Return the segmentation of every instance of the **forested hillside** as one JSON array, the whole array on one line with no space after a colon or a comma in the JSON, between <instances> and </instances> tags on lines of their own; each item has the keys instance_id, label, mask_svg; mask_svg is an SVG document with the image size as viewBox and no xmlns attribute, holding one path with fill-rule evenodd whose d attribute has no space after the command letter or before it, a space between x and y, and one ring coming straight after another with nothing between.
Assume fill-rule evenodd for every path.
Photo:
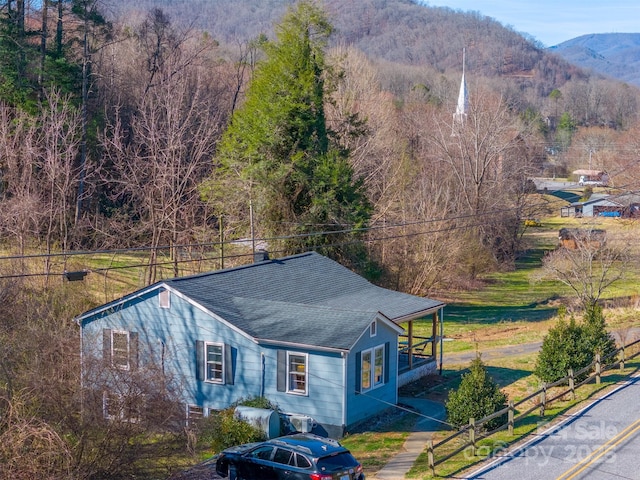
<instances>
[{"instance_id":1,"label":"forested hillside","mask_svg":"<svg viewBox=\"0 0 640 480\"><path fill-rule=\"evenodd\" d=\"M323 2L336 30L331 40L334 45L351 45L362 51L371 59L409 66L422 66L441 74L460 70L462 48L466 47L469 54L467 58L469 70L487 78L499 77L513 79L519 88L532 89L531 98L548 95L550 91L572 78L587 78L584 74L558 57L544 53L540 45L493 20L476 12L464 13L441 7L427 7L412 0L363 0L352 2L327 0ZM217 39L226 44L247 41L263 33L272 34L273 24L293 0L272 0L268 1L240 0L177 2L161 0L145 0L134 4L121 0L109 0L110 12L117 18L135 18L150 8L160 7L178 24L208 31ZM392 83L391 88L402 88Z\"/></svg>"},{"instance_id":2,"label":"forested hillside","mask_svg":"<svg viewBox=\"0 0 640 480\"><path fill-rule=\"evenodd\" d=\"M173 274L179 274L179 245L200 245L203 238L231 240L253 236L283 235L321 230L327 225L295 227L295 216L285 222L290 227L266 228L265 199L255 199L255 224L249 225L247 191L242 185L215 184L218 173L224 170L216 158L217 146L235 112L244 105L245 95L275 33L275 27L291 1L129 2L113 0L103 2L57 2L40 11L32 4L5 2L1 99L3 112L3 232L22 253L40 245L47 250L150 247L145 282L156 280L158 247L170 253ZM619 144L637 122L638 90L584 73L490 18L422 5L410 0L362 0L350 2L325 1L323 10L332 28L324 45L324 117L331 140L347 153L356 179L363 182L371 206L369 259L365 263L383 284L393 278L397 288L418 293L466 282L467 275L509 263L518 252L519 224L530 212L520 191L527 175L560 175L584 164L587 154L591 163L615 172L632 152L632 146ZM458 94L464 48L470 104L466 125L488 151L467 152L468 157L457 158L471 135L453 136L452 116ZM423 262L409 261L424 271L410 272L403 268L413 221L450 222L435 235L424 239ZM482 235L467 235L461 220L504 208L506 213L481 226ZM381 224L406 230L393 241L376 241ZM478 247L486 256L462 257ZM434 246L447 244L447 255Z\"/></svg>"}]
</instances>

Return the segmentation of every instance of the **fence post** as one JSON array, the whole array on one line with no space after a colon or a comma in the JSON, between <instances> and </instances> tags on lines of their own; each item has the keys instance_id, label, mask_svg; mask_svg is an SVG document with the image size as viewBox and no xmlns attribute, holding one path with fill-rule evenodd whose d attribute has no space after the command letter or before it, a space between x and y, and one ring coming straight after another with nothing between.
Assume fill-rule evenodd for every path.
<instances>
[{"instance_id":1,"label":"fence post","mask_svg":"<svg viewBox=\"0 0 640 480\"><path fill-rule=\"evenodd\" d=\"M574 373L572 368L568 369L569 386L571 393L571 397L574 401L576 397L575 392L575 388Z\"/></svg>"},{"instance_id":2,"label":"fence post","mask_svg":"<svg viewBox=\"0 0 640 480\"><path fill-rule=\"evenodd\" d=\"M621 348L621 352L620 369L623 370L624 370L625 366L625 347L623 344Z\"/></svg>"},{"instance_id":3,"label":"fence post","mask_svg":"<svg viewBox=\"0 0 640 480\"><path fill-rule=\"evenodd\" d=\"M435 477L435 468L434 453L433 440L429 439L427 443L428 461L429 467L431 471L433 477Z\"/></svg>"},{"instance_id":4,"label":"fence post","mask_svg":"<svg viewBox=\"0 0 640 480\"><path fill-rule=\"evenodd\" d=\"M546 400L546 392L547 386L545 382L540 393L540 415L542 418L545 414Z\"/></svg>"},{"instance_id":5,"label":"fence post","mask_svg":"<svg viewBox=\"0 0 640 480\"><path fill-rule=\"evenodd\" d=\"M597 352L595 360L596 362L595 366L596 380L596 384L600 384L601 382L601 363L600 354L598 353Z\"/></svg>"},{"instance_id":6,"label":"fence post","mask_svg":"<svg viewBox=\"0 0 640 480\"><path fill-rule=\"evenodd\" d=\"M514 436L514 401L510 399L508 407L509 408L508 413L508 432L510 436Z\"/></svg>"},{"instance_id":7,"label":"fence post","mask_svg":"<svg viewBox=\"0 0 640 480\"><path fill-rule=\"evenodd\" d=\"M469 434L469 439L472 449L472 455L475 456L476 454L476 429L475 420L474 418L470 418L469 423L470 427Z\"/></svg>"}]
</instances>

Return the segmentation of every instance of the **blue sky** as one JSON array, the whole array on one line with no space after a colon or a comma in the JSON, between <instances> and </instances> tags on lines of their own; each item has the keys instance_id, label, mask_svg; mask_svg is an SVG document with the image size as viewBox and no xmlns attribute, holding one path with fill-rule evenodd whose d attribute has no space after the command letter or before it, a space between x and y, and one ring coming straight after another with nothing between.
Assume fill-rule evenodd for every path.
<instances>
[{"instance_id":1,"label":"blue sky","mask_svg":"<svg viewBox=\"0 0 640 480\"><path fill-rule=\"evenodd\" d=\"M424 4L431 6L444 6L463 11L476 11L514 29L515 31L529 34L546 46L553 46L570 39L590 33L640 33L640 0L634 0L510 0L422 0Z\"/></svg>"}]
</instances>

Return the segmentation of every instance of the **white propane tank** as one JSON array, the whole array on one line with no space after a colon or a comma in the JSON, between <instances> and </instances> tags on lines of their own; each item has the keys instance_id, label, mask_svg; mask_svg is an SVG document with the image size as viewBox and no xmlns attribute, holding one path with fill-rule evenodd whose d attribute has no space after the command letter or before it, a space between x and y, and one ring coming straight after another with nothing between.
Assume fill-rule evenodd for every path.
<instances>
[{"instance_id":1,"label":"white propane tank","mask_svg":"<svg viewBox=\"0 0 640 480\"><path fill-rule=\"evenodd\" d=\"M274 410L257 408L244 406L237 406L234 411L234 417L238 419L242 420L259 429L265 434L268 439L275 438L280 436L280 418L278 413Z\"/></svg>"}]
</instances>

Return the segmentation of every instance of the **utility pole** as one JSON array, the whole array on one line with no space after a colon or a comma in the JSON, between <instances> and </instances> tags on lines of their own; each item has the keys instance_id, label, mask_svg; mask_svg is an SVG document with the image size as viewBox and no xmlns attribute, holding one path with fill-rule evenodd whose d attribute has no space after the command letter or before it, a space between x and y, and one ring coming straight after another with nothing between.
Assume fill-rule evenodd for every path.
<instances>
[{"instance_id":1,"label":"utility pole","mask_svg":"<svg viewBox=\"0 0 640 480\"><path fill-rule=\"evenodd\" d=\"M86 163L87 147L87 118L88 84L89 53L88 42L88 23L87 0L84 3L84 26L83 49L82 82L82 108L81 112L82 124L81 152L80 165L80 169L75 217L75 223L77 224L82 212Z\"/></svg>"}]
</instances>

